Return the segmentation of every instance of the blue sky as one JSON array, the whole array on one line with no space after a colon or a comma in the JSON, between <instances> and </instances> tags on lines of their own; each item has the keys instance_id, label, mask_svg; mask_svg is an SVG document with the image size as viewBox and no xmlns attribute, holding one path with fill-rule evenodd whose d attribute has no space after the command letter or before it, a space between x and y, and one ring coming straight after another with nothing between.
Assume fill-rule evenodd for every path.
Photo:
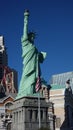
<instances>
[{"instance_id":1,"label":"blue sky","mask_svg":"<svg viewBox=\"0 0 73 130\"><path fill-rule=\"evenodd\" d=\"M54 74L62 73L64 72L73 71L73 58L72 60L73 52L73 0L5 0L0 0L0 35L3 35L5 40L5 46L7 47L8 59L8 65L12 68L16 69L18 72L18 82L20 82L20 78L22 73L22 61L21 52L22 54L21 45L21 37L23 33L24 12L25 9L29 9L30 13L29 22L29 30L34 30L37 34L35 41L35 43L39 51L43 51L47 52L47 56L45 60L41 65L42 75L47 82L49 81L50 77Z\"/></svg>"}]
</instances>

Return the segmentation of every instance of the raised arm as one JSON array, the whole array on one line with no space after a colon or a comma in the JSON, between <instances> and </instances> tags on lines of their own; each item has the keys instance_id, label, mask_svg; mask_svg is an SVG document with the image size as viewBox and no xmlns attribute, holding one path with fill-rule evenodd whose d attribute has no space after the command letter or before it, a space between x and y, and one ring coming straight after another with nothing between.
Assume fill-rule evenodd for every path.
<instances>
[{"instance_id":1,"label":"raised arm","mask_svg":"<svg viewBox=\"0 0 73 130\"><path fill-rule=\"evenodd\" d=\"M24 27L23 34L23 38L25 41L28 37L28 24L29 12L28 10L25 10L24 15Z\"/></svg>"}]
</instances>

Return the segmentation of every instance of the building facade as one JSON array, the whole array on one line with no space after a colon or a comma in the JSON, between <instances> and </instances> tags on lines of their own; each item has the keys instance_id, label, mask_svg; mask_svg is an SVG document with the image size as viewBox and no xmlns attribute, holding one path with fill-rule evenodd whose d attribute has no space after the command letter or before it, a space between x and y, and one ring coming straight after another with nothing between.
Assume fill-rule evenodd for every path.
<instances>
[{"instance_id":1,"label":"building facade","mask_svg":"<svg viewBox=\"0 0 73 130\"><path fill-rule=\"evenodd\" d=\"M4 42L4 37L2 36L0 36L0 129L3 130L10 130L11 128L11 123L12 115L11 113L10 106L13 105L14 100L17 94L18 89L17 80L17 71L13 69L8 66L8 57L6 48Z\"/></svg>"},{"instance_id":2,"label":"building facade","mask_svg":"<svg viewBox=\"0 0 73 130\"><path fill-rule=\"evenodd\" d=\"M11 129L12 117L12 112L10 108L13 104L14 100L16 96L16 94L12 95L9 95L0 99L0 130L10 130Z\"/></svg>"},{"instance_id":3,"label":"building facade","mask_svg":"<svg viewBox=\"0 0 73 130\"><path fill-rule=\"evenodd\" d=\"M0 36L0 81L2 79L3 75L4 66L7 66L8 64L8 56L6 51L6 47L4 45L4 40L3 36Z\"/></svg>"},{"instance_id":4,"label":"building facade","mask_svg":"<svg viewBox=\"0 0 73 130\"><path fill-rule=\"evenodd\" d=\"M2 36L0 36L0 83L4 86L5 90L5 92L13 93L11 92L16 93L17 89L18 89L17 82L17 71L13 69L8 66L8 57L6 48L4 44L4 37Z\"/></svg>"},{"instance_id":5,"label":"building facade","mask_svg":"<svg viewBox=\"0 0 73 130\"><path fill-rule=\"evenodd\" d=\"M73 97L72 90L73 92L72 87L73 89L73 72L68 72L64 73L55 75L53 75L50 81L51 81L51 85L50 96L50 102L51 100L54 104L54 110L56 117L56 122L55 126L56 130L71 130L73 126L72 125L73 105L72 101ZM68 87L69 84L69 89Z\"/></svg>"}]
</instances>

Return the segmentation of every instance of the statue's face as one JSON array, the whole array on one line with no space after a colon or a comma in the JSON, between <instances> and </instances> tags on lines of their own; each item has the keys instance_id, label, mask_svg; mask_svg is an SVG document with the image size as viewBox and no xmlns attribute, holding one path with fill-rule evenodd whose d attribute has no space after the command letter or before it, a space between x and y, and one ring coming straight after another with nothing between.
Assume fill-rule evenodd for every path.
<instances>
[{"instance_id":1,"label":"statue's face","mask_svg":"<svg viewBox=\"0 0 73 130\"><path fill-rule=\"evenodd\" d=\"M34 41L35 37L32 33L31 37L31 41Z\"/></svg>"},{"instance_id":2,"label":"statue's face","mask_svg":"<svg viewBox=\"0 0 73 130\"><path fill-rule=\"evenodd\" d=\"M30 33L29 36L30 43L31 42L33 42L35 38L35 34L34 33Z\"/></svg>"}]
</instances>

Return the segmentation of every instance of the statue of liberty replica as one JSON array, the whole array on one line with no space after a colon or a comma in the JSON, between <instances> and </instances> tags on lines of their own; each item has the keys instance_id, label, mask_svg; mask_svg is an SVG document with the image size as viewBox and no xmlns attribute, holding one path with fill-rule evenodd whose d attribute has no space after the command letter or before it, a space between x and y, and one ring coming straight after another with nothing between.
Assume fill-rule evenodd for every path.
<instances>
[{"instance_id":1,"label":"statue of liberty replica","mask_svg":"<svg viewBox=\"0 0 73 130\"><path fill-rule=\"evenodd\" d=\"M19 92L17 98L22 98L20 97L32 95L35 93L39 86L39 89L40 87L40 82L39 85L38 87L37 85L37 81L40 80L41 72L40 67L40 63L42 63L46 55L46 53L44 52L39 52L34 43L35 35L35 33L33 32L28 32L28 26L29 12L27 9L24 14L24 26L23 35L21 39L22 49L23 66L23 70L21 79L19 88ZM37 88L35 87L37 86Z\"/></svg>"},{"instance_id":2,"label":"statue of liberty replica","mask_svg":"<svg viewBox=\"0 0 73 130\"><path fill-rule=\"evenodd\" d=\"M20 82L19 91L17 96L14 102L14 104L12 108L13 117L12 124L12 130L38 130L38 128L43 127L48 127L49 123L48 112L48 108L50 105L50 104L48 105L44 97L40 96L40 100L37 99L39 99L37 95L39 94L39 90L41 86L40 81L41 76L40 63L42 63L44 60L46 56L46 53L44 52L39 52L34 43L35 35L35 33L33 32L28 32L28 24L29 12L27 9L24 13L24 26L23 35L21 39L22 50L23 66L22 76Z\"/></svg>"}]
</instances>

